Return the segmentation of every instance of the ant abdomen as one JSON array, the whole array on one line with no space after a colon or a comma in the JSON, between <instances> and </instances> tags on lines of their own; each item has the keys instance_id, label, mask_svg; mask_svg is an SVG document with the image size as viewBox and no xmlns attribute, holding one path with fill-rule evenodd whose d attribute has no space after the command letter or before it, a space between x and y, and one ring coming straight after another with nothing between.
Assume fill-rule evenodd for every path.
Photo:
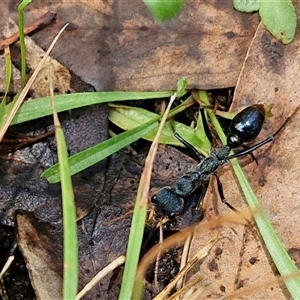
<instances>
[{"instance_id":1,"label":"ant abdomen","mask_svg":"<svg viewBox=\"0 0 300 300\"><path fill-rule=\"evenodd\" d=\"M232 120L230 126L230 132L227 138L227 145L231 148L236 148L240 146L244 143L249 142L253 140L257 137L261 130L265 119L265 109L263 105L256 105L250 106L244 109L235 116Z\"/></svg>"},{"instance_id":2,"label":"ant abdomen","mask_svg":"<svg viewBox=\"0 0 300 300\"><path fill-rule=\"evenodd\" d=\"M164 187L166 188L161 189L158 193L152 196L151 201L156 207L157 210L163 214L167 216L172 217L179 214L183 209L184 205L184 200L180 197L176 193L173 189L169 187Z\"/></svg>"}]
</instances>

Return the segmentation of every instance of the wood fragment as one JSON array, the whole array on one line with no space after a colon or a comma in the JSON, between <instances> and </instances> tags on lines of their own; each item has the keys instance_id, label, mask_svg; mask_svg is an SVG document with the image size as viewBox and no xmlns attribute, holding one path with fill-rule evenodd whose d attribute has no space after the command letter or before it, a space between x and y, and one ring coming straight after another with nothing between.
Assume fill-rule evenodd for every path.
<instances>
[{"instance_id":1,"label":"wood fragment","mask_svg":"<svg viewBox=\"0 0 300 300\"><path fill-rule=\"evenodd\" d=\"M42 27L56 20L56 13L52 12L47 12L39 18L26 26L25 25L24 31L25 35L30 33L37 29ZM15 42L19 39L19 33L17 32L15 33L9 37L6 38L0 42L0 50L2 50L4 49Z\"/></svg>"}]
</instances>

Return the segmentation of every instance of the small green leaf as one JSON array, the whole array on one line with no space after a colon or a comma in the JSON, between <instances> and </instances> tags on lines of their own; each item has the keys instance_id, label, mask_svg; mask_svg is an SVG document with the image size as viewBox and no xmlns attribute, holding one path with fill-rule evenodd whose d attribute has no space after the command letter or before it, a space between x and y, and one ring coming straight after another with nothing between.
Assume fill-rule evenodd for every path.
<instances>
[{"instance_id":1,"label":"small green leaf","mask_svg":"<svg viewBox=\"0 0 300 300\"><path fill-rule=\"evenodd\" d=\"M150 11L158 21L166 21L177 15L181 12L183 5L183 1L181 0L144 0L144 2Z\"/></svg>"},{"instance_id":2,"label":"small green leaf","mask_svg":"<svg viewBox=\"0 0 300 300\"><path fill-rule=\"evenodd\" d=\"M274 1L262 0L259 11L260 16L262 21L265 26L270 32L271 34L284 44L287 44L291 42L295 36L297 23L297 16L292 1L288 0L278 0Z\"/></svg>"},{"instance_id":3,"label":"small green leaf","mask_svg":"<svg viewBox=\"0 0 300 300\"><path fill-rule=\"evenodd\" d=\"M261 0L233 0L233 5L235 9L241 12L249 12L247 13L258 11L260 6Z\"/></svg>"},{"instance_id":4,"label":"small green leaf","mask_svg":"<svg viewBox=\"0 0 300 300\"><path fill-rule=\"evenodd\" d=\"M186 78L182 78L177 81L177 89L176 94L177 92L177 97L181 97L187 93L187 89L186 91L187 85L187 80Z\"/></svg>"},{"instance_id":5,"label":"small green leaf","mask_svg":"<svg viewBox=\"0 0 300 300\"><path fill-rule=\"evenodd\" d=\"M273 115L272 110L274 106L273 104L270 104L266 107L265 108L266 114L266 118L269 118L274 116L274 113Z\"/></svg>"}]
</instances>

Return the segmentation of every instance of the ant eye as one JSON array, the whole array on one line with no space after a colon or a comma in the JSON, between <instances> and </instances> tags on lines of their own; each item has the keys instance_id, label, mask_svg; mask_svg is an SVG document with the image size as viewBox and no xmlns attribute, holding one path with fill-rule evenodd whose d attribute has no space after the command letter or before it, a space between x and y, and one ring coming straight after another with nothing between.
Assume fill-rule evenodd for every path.
<instances>
[{"instance_id":1,"label":"ant eye","mask_svg":"<svg viewBox=\"0 0 300 300\"><path fill-rule=\"evenodd\" d=\"M154 204L158 203L157 202L157 195L153 195L151 198L151 202Z\"/></svg>"}]
</instances>

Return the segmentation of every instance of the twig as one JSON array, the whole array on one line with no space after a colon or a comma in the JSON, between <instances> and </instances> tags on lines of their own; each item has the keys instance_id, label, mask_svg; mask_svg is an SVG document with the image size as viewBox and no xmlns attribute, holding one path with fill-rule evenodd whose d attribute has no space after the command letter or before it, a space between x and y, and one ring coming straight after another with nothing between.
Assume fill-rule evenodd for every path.
<instances>
[{"instance_id":1,"label":"twig","mask_svg":"<svg viewBox=\"0 0 300 300\"><path fill-rule=\"evenodd\" d=\"M76 300L78 300L81 298L89 291L104 277L118 267L123 264L124 264L125 260L125 256L120 256L113 261L99 272L76 296Z\"/></svg>"},{"instance_id":2,"label":"twig","mask_svg":"<svg viewBox=\"0 0 300 300\"><path fill-rule=\"evenodd\" d=\"M48 12L46 13L38 19L27 25L24 29L24 33L25 35L30 33L37 29L42 27L52 22L56 19L56 13L52 12ZM15 42L19 39L19 32L17 32L6 38L0 42L0 50L4 50L7 47Z\"/></svg>"}]
</instances>

